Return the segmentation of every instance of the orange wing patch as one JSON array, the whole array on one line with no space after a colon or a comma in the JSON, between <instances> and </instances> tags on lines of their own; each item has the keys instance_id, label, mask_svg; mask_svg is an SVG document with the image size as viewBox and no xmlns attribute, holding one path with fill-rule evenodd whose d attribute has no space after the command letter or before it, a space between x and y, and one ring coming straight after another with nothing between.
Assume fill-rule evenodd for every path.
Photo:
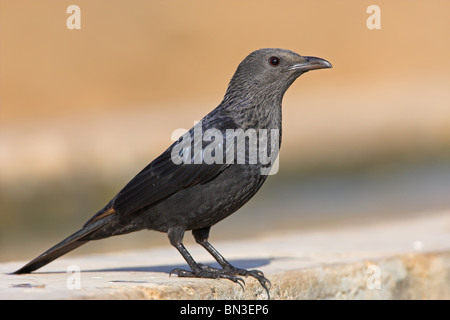
<instances>
[{"instance_id":1,"label":"orange wing patch","mask_svg":"<svg viewBox=\"0 0 450 320\"><path fill-rule=\"evenodd\" d=\"M94 217L90 222L90 223L94 222L103 218L111 215L116 214L116 213L115 209L111 208L109 208L109 209L105 211L97 216Z\"/></svg>"}]
</instances>

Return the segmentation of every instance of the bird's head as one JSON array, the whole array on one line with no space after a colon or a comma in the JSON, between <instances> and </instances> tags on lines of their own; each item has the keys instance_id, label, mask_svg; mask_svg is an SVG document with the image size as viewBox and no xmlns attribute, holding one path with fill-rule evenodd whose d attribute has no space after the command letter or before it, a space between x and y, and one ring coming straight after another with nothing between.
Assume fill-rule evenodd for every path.
<instances>
[{"instance_id":1,"label":"bird's head","mask_svg":"<svg viewBox=\"0 0 450 320\"><path fill-rule=\"evenodd\" d=\"M294 80L307 71L333 67L328 61L320 58L308 56L302 56L294 52L283 49L266 48L254 51L243 60L238 67L230 83L227 91L227 95L232 95L238 92L244 91L247 95L251 95L263 92L271 92L274 94L281 94L281 98Z\"/></svg>"}]
</instances>

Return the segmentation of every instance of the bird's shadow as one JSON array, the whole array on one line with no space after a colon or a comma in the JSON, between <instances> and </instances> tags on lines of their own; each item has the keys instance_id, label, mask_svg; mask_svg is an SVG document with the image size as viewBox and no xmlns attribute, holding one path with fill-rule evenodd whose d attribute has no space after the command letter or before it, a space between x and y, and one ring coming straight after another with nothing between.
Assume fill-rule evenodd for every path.
<instances>
[{"instance_id":1,"label":"bird's shadow","mask_svg":"<svg viewBox=\"0 0 450 320\"><path fill-rule=\"evenodd\" d=\"M171 264L172 265L146 266L135 266L115 268L95 269L83 270L83 272L160 272L169 274L172 270L178 268L182 269L191 270L187 264L179 264L175 265ZM235 267L245 269L249 269L258 268L269 264L272 259L237 259L228 261ZM221 268L217 262L204 264L216 268Z\"/></svg>"},{"instance_id":2,"label":"bird's shadow","mask_svg":"<svg viewBox=\"0 0 450 320\"><path fill-rule=\"evenodd\" d=\"M136 266L113 268L89 269L84 269L80 271L85 272L149 272L158 272L165 273L169 274L172 270L178 268L188 270L191 268L186 264L171 264L169 265L147 266ZM261 267L269 264L274 258L261 258L259 259L237 259L228 261L235 267L245 269L252 269ZM38 272L40 271L32 273L36 275L55 274L68 273L65 271L50 271ZM212 267L220 269L220 265L216 262L203 263ZM4 273L10 275L16 275L13 273Z\"/></svg>"}]
</instances>

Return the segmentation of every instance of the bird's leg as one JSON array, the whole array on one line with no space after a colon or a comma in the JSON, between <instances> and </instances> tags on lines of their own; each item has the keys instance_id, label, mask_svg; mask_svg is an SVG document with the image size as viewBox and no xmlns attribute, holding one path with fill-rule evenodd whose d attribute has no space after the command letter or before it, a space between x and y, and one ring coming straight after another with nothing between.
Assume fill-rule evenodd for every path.
<instances>
[{"instance_id":1,"label":"bird's leg","mask_svg":"<svg viewBox=\"0 0 450 320\"><path fill-rule=\"evenodd\" d=\"M191 269L191 271L185 270L178 268L173 269L170 273L170 275L175 274L179 277L211 278L223 278L228 279L239 284L243 288L244 282L242 278L236 276L236 274L231 274L220 272L221 270L216 269L212 268L206 268L198 264L192 257L185 247L182 242L185 230L183 228L175 227L169 229L168 235L170 242L180 253L186 261Z\"/></svg>"},{"instance_id":2,"label":"bird's leg","mask_svg":"<svg viewBox=\"0 0 450 320\"><path fill-rule=\"evenodd\" d=\"M259 281L261 285L266 291L269 297L269 289L271 285L269 280L264 276L263 272L256 270L249 270L237 268L232 265L208 242L210 227L205 227L207 228L197 229L192 231L192 232L197 243L204 247L215 259L223 269L221 272L228 274L238 275L245 276L249 276L253 277Z\"/></svg>"}]
</instances>

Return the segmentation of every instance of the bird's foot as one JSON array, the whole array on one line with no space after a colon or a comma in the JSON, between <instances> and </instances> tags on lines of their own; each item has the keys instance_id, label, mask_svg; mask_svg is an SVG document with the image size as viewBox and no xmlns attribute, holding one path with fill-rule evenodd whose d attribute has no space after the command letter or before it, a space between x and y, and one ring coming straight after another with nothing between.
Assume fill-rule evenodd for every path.
<instances>
[{"instance_id":1,"label":"bird's foot","mask_svg":"<svg viewBox=\"0 0 450 320\"><path fill-rule=\"evenodd\" d=\"M254 269L250 270L243 269L237 268L231 265L230 265L223 269L225 272L233 274L247 277L250 276L254 278L259 281L260 284L265 290L269 299L270 299L269 288L270 290L271 285L270 281L265 277L262 271Z\"/></svg>"},{"instance_id":2,"label":"bird's foot","mask_svg":"<svg viewBox=\"0 0 450 320\"><path fill-rule=\"evenodd\" d=\"M236 268L230 265L223 269L219 269L205 265L199 264L199 269L195 271L189 271L177 268L172 270L169 275L175 274L179 277L185 277L208 278L214 279L221 278L228 279L240 285L243 290L244 288L245 282L240 276L250 276L258 280L261 285L265 290L269 299L270 299L269 288L270 290L271 285L270 281L264 276L263 272L256 270L248 270L244 269Z\"/></svg>"},{"instance_id":3,"label":"bird's foot","mask_svg":"<svg viewBox=\"0 0 450 320\"><path fill-rule=\"evenodd\" d=\"M171 271L169 275L170 276L174 274L180 277L204 278L213 279L219 279L221 278L230 280L240 285L243 290L244 290L245 281L240 277L239 277L234 274L226 273L222 269L218 269L211 267L203 265L199 265L199 268L194 271L190 271L181 269L180 268L176 268Z\"/></svg>"}]
</instances>

